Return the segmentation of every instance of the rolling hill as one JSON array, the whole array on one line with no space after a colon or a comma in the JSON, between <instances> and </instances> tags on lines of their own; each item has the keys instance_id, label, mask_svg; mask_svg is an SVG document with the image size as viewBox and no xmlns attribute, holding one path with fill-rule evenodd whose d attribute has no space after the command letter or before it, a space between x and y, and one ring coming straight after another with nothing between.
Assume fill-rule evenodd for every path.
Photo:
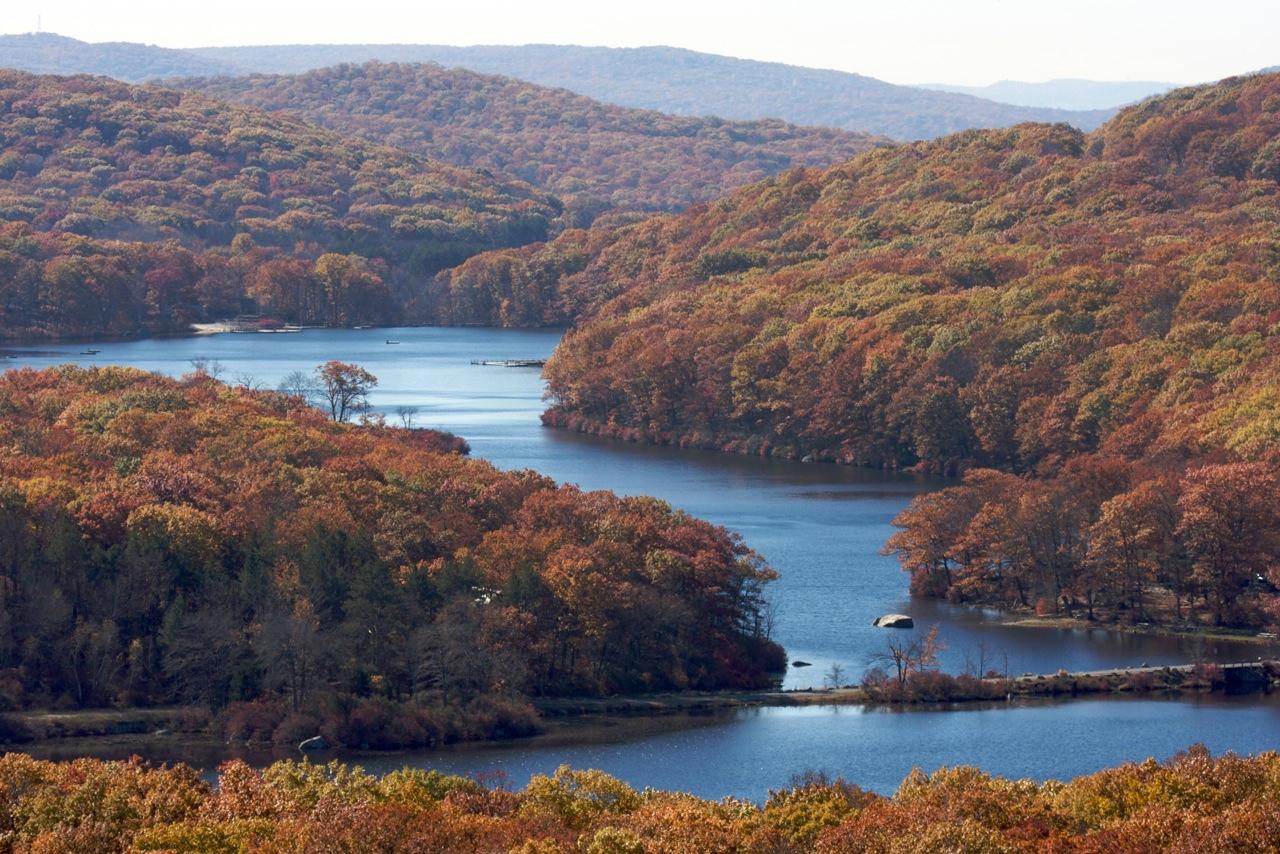
<instances>
[{"instance_id":1,"label":"rolling hill","mask_svg":"<svg viewBox=\"0 0 1280 854\"><path fill-rule=\"evenodd\" d=\"M770 117L804 125L844 128L905 140L929 138L968 128L1005 126L1028 121L1063 121L1091 130L1111 114L1107 111L1063 111L1017 107L968 96L895 85L857 74L733 58L668 47L618 48L549 45L455 47L434 45L284 45L280 46L196 49L197 56L252 71L293 73L340 63L369 61L432 62L563 88L609 103L682 115L714 115L729 119L748 120Z\"/></svg>"},{"instance_id":2,"label":"rolling hill","mask_svg":"<svg viewBox=\"0 0 1280 854\"><path fill-rule=\"evenodd\" d=\"M185 328L188 322L236 310L250 291L280 316L310 322L351 323L427 316L420 281L480 251L545 239L561 208L559 201L530 186L333 134L288 117L236 106L195 93L117 83L102 78L40 76L0 70L0 329L6 335L124 334Z\"/></svg>"},{"instance_id":3,"label":"rolling hill","mask_svg":"<svg viewBox=\"0 0 1280 854\"><path fill-rule=\"evenodd\" d=\"M441 45L291 45L204 48L180 51L133 44L91 44L49 34L6 36L0 43L0 66L49 73L93 72L129 81L179 76L203 76L250 73L295 74L334 65L376 61L400 63L436 63L568 90L606 103L685 116L717 116L731 120L779 119L800 125L838 128L906 140L928 138L974 127L1002 127L1028 121L1064 121L1087 130L1098 126L1112 111L1068 111L1019 107L965 95L891 84L863 75L739 59L661 46L629 49L556 45L450 47Z\"/></svg>"},{"instance_id":4,"label":"rolling hill","mask_svg":"<svg viewBox=\"0 0 1280 854\"><path fill-rule=\"evenodd\" d=\"M337 66L301 74L183 79L173 85L274 112L282 110L343 135L367 139L457 165L483 168L545 188L560 197L571 210L570 221L583 226L603 210L679 210L795 166L827 166L889 141L846 131L797 127L774 119L743 122L673 116L604 104L562 89L551 89L508 78L430 65L369 63Z\"/></svg>"},{"instance_id":5,"label":"rolling hill","mask_svg":"<svg viewBox=\"0 0 1280 854\"><path fill-rule=\"evenodd\" d=\"M570 232L545 247L478 256L447 275L457 297L490 306L512 291L541 294L558 311L581 318L547 366L553 424L619 437L799 458L952 472L984 467L1001 470L922 502L898 544L923 592L1058 611L1107 606L1144 619L1143 588L1160 575L1165 620L1194 602L1194 613L1217 623L1267 624L1272 549L1280 542L1280 520L1273 511L1280 470L1280 75L1261 75L1183 90L1132 107L1088 136L1066 125L1024 125L870 152L827 171L793 171L678 216L659 216L618 231ZM1102 519L1133 529L1096 530Z\"/></svg>"}]
</instances>

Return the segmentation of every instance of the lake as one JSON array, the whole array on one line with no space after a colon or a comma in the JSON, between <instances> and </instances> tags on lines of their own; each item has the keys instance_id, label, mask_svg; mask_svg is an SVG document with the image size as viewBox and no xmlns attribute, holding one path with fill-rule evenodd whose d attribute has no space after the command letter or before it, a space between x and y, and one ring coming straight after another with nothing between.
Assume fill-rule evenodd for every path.
<instances>
[{"instance_id":1,"label":"lake","mask_svg":"<svg viewBox=\"0 0 1280 854\"><path fill-rule=\"evenodd\" d=\"M988 666L1014 673L1096 669L1129 665L1254 659L1268 650L1255 644L1129 634L1084 628L1050 629L1003 625L999 613L909 599L906 575L880 549L892 531L891 519L916 495L944 484L905 474L625 444L542 427L543 387L537 369L470 365L472 359L546 358L559 340L559 332L465 328L409 328L365 330L310 330L294 335L241 334L7 348L9 367L62 364L125 364L173 375L186 373L195 358L218 363L224 379L274 386L285 374L333 359L359 363L380 378L372 402L393 421L398 407L414 407L413 425L449 430L467 438L474 454L505 468L531 468L584 488L653 495L741 534L782 575L769 594L777 610L775 638L810 667L789 669L784 685L795 688L819 685L834 662L854 681L882 649L887 631L870 626L876 616L890 612L912 613L921 629L937 623L944 643L943 667L959 671L983 646ZM464 772L499 765L513 769L513 778L566 761L613 770L633 783L687 789L713 797L731 793L757 794L808 768L823 768L863 784L897 783L904 763L930 768L963 762L1014 775L1069 776L1129 758L1164 756L1199 739L1218 749L1255 750L1280 744L1280 717L1269 699L1226 702L1098 701L976 710L896 713L856 709L770 709L733 713L602 746L468 748L435 753L430 760ZM676 773L664 756L703 763L702 771Z\"/></svg>"}]
</instances>

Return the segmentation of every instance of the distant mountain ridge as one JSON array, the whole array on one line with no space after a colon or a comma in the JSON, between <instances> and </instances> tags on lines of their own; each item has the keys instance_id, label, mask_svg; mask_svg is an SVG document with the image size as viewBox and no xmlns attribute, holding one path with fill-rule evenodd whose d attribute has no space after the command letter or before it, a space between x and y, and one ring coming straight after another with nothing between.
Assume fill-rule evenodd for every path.
<instances>
[{"instance_id":1,"label":"distant mountain ridge","mask_svg":"<svg viewBox=\"0 0 1280 854\"><path fill-rule=\"evenodd\" d=\"M188 51L127 42L89 43L51 33L0 35L0 66L40 74L93 74L111 77L126 82L139 82L150 79L175 76L210 75L237 73L235 68L222 62L195 55Z\"/></svg>"},{"instance_id":2,"label":"distant mountain ridge","mask_svg":"<svg viewBox=\"0 0 1280 854\"><path fill-rule=\"evenodd\" d=\"M0 66L45 73L94 73L134 83L158 78L255 73L298 73L343 63L386 62L413 63L432 62L573 91L606 103L687 116L716 116L731 120L781 119L794 124L837 128L908 140L932 138L963 129L1003 127L1029 121L1065 122L1088 131L1103 123L1115 110L1073 111L1014 106L965 95L897 85L856 74L727 57L668 47L618 48L545 45L455 47L439 45L303 45L207 48L178 50L124 43L92 44L50 34L0 36Z\"/></svg>"},{"instance_id":3,"label":"distant mountain ridge","mask_svg":"<svg viewBox=\"0 0 1280 854\"><path fill-rule=\"evenodd\" d=\"M511 78L428 64L369 63L362 65L336 65L296 75L254 75L179 79L174 85L261 109L288 112L322 127L461 166L486 169L542 187L567 202L571 224L586 225L604 210L646 211L683 209L796 166L830 166L890 140L843 130L795 126L776 119L741 121L678 116L602 103L564 89L548 88Z\"/></svg>"},{"instance_id":4,"label":"distant mountain ridge","mask_svg":"<svg viewBox=\"0 0 1280 854\"><path fill-rule=\"evenodd\" d=\"M970 86L936 83L921 84L923 88L940 91L970 95L1003 103L1022 106L1077 110L1111 109L1128 105L1177 88L1179 84L1157 81L1100 81L1080 79L1054 79L1041 82L1003 80L984 86Z\"/></svg>"},{"instance_id":5,"label":"distant mountain ridge","mask_svg":"<svg viewBox=\"0 0 1280 854\"><path fill-rule=\"evenodd\" d=\"M669 47L617 48L535 44L519 46L370 45L303 45L193 49L197 56L249 70L273 73L294 73L343 62L433 62L568 89L606 102L682 115L711 115L738 120L774 117L798 124L857 130L904 140L930 138L965 129L1008 126L1028 121L1066 122L1085 130L1095 129L1115 110L1071 111L1012 106L969 96L891 84L858 74L728 57Z\"/></svg>"}]
</instances>

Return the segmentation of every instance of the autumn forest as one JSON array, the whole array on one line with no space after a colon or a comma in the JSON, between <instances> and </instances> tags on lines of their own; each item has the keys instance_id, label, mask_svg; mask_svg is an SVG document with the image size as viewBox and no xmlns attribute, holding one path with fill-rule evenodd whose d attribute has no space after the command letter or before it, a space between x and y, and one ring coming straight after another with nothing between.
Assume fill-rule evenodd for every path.
<instances>
[{"instance_id":1,"label":"autumn forest","mask_svg":"<svg viewBox=\"0 0 1280 854\"><path fill-rule=\"evenodd\" d=\"M592 470L609 474L621 442L700 455L675 458L690 472L736 456L742 489L781 482L798 501L807 492L845 500L858 490L812 472L867 471L886 502L870 558L889 562L877 603L1039 630L1202 641L1163 673L1125 676L1125 692L1155 694L1178 665L1224 690L1216 641L1248 652L1269 694L1280 627L1280 72L1186 87L1063 124L1009 122L1027 109L942 98L948 134L908 96L880 105L903 138L769 118L675 115L597 100L569 89L429 62L349 62L295 74L240 74L230 60L150 46L0 41L0 746L49 740L53 718L150 710L170 729L224 747L435 751L462 742L545 735L550 712L619 727L636 710L671 715L820 701L865 703L864 710L1017 708L1007 660L942 673L940 628L877 622L876 649L807 682L777 636L779 613L804 598L758 542L768 511L689 512L624 480L591 490L473 452L467 436L415 424L385 403L436 378L408 357L388 384L343 348L375 344L385 365L410 327L555 331L541 359L470 354L475 398L439 394L423 421L464 433L448 421L460 406L489 407L497 435L518 410L526 379L543 397L524 425L584 444ZM374 775L340 762L46 761L0 747L0 850L43 851L1280 851L1280 760L1272 753L1214 756L1202 744L1066 780L1054 767L1034 781L972 768L915 769L892 794L815 770L754 800L645 789L603 772L563 768L508 780L413 769ZM265 382L206 360L111 365L97 343L177 341L198 332L287 353L283 339L364 331L305 368ZM851 569L823 587L824 631L881 615L841 611L843 591L870 583ZM148 71L123 82L102 75L32 73L52 62L125 62Z\"/></svg>"}]
</instances>

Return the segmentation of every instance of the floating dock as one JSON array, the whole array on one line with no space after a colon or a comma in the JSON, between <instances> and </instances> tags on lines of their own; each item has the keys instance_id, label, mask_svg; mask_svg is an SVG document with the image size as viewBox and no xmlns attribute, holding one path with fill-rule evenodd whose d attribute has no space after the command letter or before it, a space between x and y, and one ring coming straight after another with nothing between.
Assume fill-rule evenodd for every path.
<instances>
[{"instance_id":1,"label":"floating dock","mask_svg":"<svg viewBox=\"0 0 1280 854\"><path fill-rule=\"evenodd\" d=\"M475 365L520 368L540 368L546 365L546 359L505 359L503 360L472 360L470 364Z\"/></svg>"}]
</instances>

